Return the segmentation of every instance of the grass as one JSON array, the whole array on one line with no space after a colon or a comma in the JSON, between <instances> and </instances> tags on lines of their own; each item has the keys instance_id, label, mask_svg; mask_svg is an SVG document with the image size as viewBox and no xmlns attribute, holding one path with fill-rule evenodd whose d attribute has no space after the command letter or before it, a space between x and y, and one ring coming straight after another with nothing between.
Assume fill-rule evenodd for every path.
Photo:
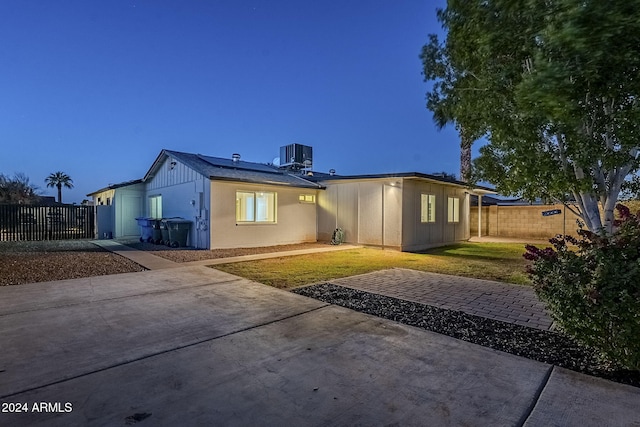
<instances>
[{"instance_id":1,"label":"grass","mask_svg":"<svg viewBox=\"0 0 640 427\"><path fill-rule=\"evenodd\" d=\"M462 243L434 249L421 253L410 253L372 248L366 248L306 255L218 265L214 268L279 288L292 288L313 283L390 268L406 268L430 272L455 275L520 284L530 284L525 272L526 261L522 257L524 250L524 244L507 243Z\"/></svg>"}]
</instances>

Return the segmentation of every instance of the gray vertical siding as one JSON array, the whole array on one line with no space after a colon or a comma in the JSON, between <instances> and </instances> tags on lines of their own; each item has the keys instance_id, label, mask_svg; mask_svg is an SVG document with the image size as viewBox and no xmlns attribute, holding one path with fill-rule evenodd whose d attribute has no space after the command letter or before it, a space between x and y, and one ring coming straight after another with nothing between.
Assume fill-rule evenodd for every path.
<instances>
[{"instance_id":1,"label":"gray vertical siding","mask_svg":"<svg viewBox=\"0 0 640 427\"><path fill-rule=\"evenodd\" d=\"M403 189L403 217L402 250L418 250L445 244L468 240L469 236L469 199L468 190L461 187L425 181L405 179ZM432 223L421 223L421 194L432 194L436 196L436 221ZM448 223L448 197L457 197L460 201L459 223Z\"/></svg>"},{"instance_id":2,"label":"gray vertical siding","mask_svg":"<svg viewBox=\"0 0 640 427\"><path fill-rule=\"evenodd\" d=\"M149 215L149 197L158 195L162 195L162 213L164 218L179 217L192 221L191 228L187 244L191 246L209 249L209 229L210 180L191 168L168 156L161 165L155 175L146 182L145 206L144 210L145 215ZM176 162L175 166L171 167L172 160ZM204 211L205 217L200 216Z\"/></svg>"}]
</instances>

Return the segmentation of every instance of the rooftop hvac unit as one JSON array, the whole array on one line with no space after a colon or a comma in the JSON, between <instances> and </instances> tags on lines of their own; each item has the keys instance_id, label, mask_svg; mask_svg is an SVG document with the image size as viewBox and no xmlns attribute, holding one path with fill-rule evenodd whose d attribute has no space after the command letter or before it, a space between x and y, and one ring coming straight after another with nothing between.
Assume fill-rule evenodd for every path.
<instances>
[{"instance_id":1,"label":"rooftop hvac unit","mask_svg":"<svg viewBox=\"0 0 640 427\"><path fill-rule=\"evenodd\" d=\"M280 148L280 167L285 167L295 169L308 169L312 167L312 147L294 143Z\"/></svg>"}]
</instances>

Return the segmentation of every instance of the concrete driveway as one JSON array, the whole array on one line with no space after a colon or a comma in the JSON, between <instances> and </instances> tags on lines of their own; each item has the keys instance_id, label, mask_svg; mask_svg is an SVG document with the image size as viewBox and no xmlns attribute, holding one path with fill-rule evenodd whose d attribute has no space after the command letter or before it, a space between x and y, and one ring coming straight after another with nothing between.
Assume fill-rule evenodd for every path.
<instances>
[{"instance_id":1,"label":"concrete driveway","mask_svg":"<svg viewBox=\"0 0 640 427\"><path fill-rule=\"evenodd\" d=\"M487 425L495 426L538 425L640 425L640 390L575 373L422 330L340 308L242 279L207 267L195 266L0 288L0 426L47 425L139 425L143 426L210 425Z\"/></svg>"}]
</instances>

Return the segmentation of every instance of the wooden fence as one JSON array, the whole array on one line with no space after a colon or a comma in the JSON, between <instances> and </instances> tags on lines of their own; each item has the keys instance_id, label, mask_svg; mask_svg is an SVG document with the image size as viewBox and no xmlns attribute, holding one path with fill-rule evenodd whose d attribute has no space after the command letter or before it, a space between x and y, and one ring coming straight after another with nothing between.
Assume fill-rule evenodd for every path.
<instances>
[{"instance_id":1,"label":"wooden fence","mask_svg":"<svg viewBox=\"0 0 640 427\"><path fill-rule=\"evenodd\" d=\"M94 206L60 205L47 206L35 205L0 205L0 241L51 240L60 240L94 238Z\"/></svg>"}]
</instances>

